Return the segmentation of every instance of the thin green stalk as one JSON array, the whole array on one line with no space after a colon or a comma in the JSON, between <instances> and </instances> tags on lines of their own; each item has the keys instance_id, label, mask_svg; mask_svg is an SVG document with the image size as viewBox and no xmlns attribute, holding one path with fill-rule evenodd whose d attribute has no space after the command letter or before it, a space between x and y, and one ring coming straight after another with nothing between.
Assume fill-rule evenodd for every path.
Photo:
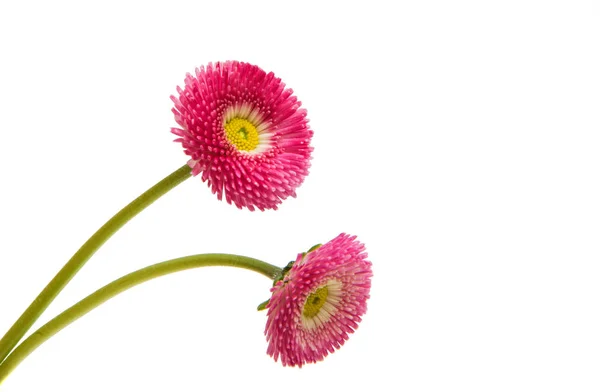
<instances>
[{"instance_id":1,"label":"thin green stalk","mask_svg":"<svg viewBox=\"0 0 600 392\"><path fill-rule=\"evenodd\" d=\"M117 213L89 238L48 284L8 331L0 341L0 363L2 362L49 305L87 261L108 239L131 219L159 198L191 176L191 170L188 165L184 165L149 189Z\"/></svg>"},{"instance_id":2,"label":"thin green stalk","mask_svg":"<svg viewBox=\"0 0 600 392\"><path fill-rule=\"evenodd\" d=\"M281 269L277 267L259 260L243 256L224 254L202 254L174 259L146 267L124 276L103 287L63 312L37 330L20 344L0 365L0 383L33 351L51 337L70 324L106 301L124 291L142 283L161 276L180 271L194 268L210 266L228 266L248 269L262 274L273 280L281 273Z\"/></svg>"}]
</instances>

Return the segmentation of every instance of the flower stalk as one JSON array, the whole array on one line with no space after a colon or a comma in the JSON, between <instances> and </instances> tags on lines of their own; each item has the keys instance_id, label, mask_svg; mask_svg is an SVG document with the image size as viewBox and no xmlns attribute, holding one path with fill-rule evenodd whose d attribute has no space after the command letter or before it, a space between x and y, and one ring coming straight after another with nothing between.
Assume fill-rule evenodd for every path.
<instances>
[{"instance_id":1,"label":"flower stalk","mask_svg":"<svg viewBox=\"0 0 600 392\"><path fill-rule=\"evenodd\" d=\"M136 215L162 196L191 176L191 168L186 164L169 175L135 199L116 214L88 239L48 284L8 331L0 341L0 362L3 361L49 305L96 251L115 233Z\"/></svg>"},{"instance_id":2,"label":"flower stalk","mask_svg":"<svg viewBox=\"0 0 600 392\"><path fill-rule=\"evenodd\" d=\"M67 326L113 297L135 286L161 276L189 269L211 266L223 266L236 267L255 271L273 280L281 272L280 268L254 258L227 254L200 254L173 259L146 267L126 275L108 284L64 311L33 333L18 346L0 365L0 383L33 351L50 338Z\"/></svg>"}]
</instances>

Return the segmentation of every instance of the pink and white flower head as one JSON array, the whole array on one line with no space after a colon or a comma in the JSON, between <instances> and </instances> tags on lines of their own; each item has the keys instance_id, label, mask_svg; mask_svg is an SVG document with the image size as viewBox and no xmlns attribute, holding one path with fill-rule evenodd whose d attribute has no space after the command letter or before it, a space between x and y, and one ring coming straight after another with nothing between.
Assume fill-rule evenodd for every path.
<instances>
[{"instance_id":1,"label":"pink and white flower head","mask_svg":"<svg viewBox=\"0 0 600 392\"><path fill-rule=\"evenodd\" d=\"M268 317L265 332L268 343L267 352L277 361L279 357L284 366L301 366L307 363L315 363L342 346L352 332L357 328L362 316L367 310L366 302L369 297L372 273L371 264L368 260L364 245L356 240L355 236L341 234L333 240L307 253L299 254L288 273L271 288L272 295L267 305Z\"/></svg>"},{"instance_id":2,"label":"pink and white flower head","mask_svg":"<svg viewBox=\"0 0 600 392\"><path fill-rule=\"evenodd\" d=\"M257 66L237 61L220 62L196 69L195 76L187 73L184 88L177 87L178 97L173 96L175 120L181 128L173 128L172 132L180 137L174 141L180 142L190 159L188 163L194 176L199 174L221 201L223 194L228 203L251 210L277 209L278 203L290 196L296 197L295 190L307 176L312 149L310 142L313 133L309 127L305 109L285 84L272 73L267 73Z\"/></svg>"}]
</instances>

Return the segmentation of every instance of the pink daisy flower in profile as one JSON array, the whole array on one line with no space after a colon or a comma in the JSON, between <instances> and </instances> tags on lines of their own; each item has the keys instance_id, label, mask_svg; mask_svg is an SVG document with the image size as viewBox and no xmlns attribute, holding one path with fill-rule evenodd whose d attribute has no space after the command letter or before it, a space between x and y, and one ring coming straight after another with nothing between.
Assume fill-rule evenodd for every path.
<instances>
[{"instance_id":1,"label":"pink daisy flower in profile","mask_svg":"<svg viewBox=\"0 0 600 392\"><path fill-rule=\"evenodd\" d=\"M313 133L309 128L306 111L290 89L272 73L267 73L257 66L237 61L220 62L196 69L195 75L187 74L184 88L177 87L178 97L173 96L175 120L181 128L173 128L172 132L179 136L175 141L180 142L190 159L188 163L194 176L199 174L221 201L223 194L228 203L254 210L277 209L278 204L290 196L296 197L295 190L303 181L308 172L312 149L310 142Z\"/></svg>"},{"instance_id":2,"label":"pink daisy flower in profile","mask_svg":"<svg viewBox=\"0 0 600 392\"><path fill-rule=\"evenodd\" d=\"M371 264L366 258L365 246L357 240L355 236L341 234L333 240L307 253L299 254L296 260L281 280L277 281L271 290L272 295L266 307L268 311L265 333L268 343L267 352L277 361L279 357L284 366L301 366L307 363L315 363L342 346L352 332L357 328L362 316L367 310L366 302L369 297L372 273Z\"/></svg>"}]
</instances>

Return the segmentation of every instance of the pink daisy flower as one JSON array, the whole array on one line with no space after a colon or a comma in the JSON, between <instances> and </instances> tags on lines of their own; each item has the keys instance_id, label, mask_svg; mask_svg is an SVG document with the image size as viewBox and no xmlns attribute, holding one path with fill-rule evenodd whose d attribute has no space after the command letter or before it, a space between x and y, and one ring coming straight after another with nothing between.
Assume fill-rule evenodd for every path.
<instances>
[{"instance_id":1,"label":"pink daisy flower","mask_svg":"<svg viewBox=\"0 0 600 392\"><path fill-rule=\"evenodd\" d=\"M366 302L369 297L372 273L371 264L366 258L365 246L357 240L355 236L341 234L335 239L307 253L300 254L289 270L271 289L272 295L267 305L268 317L265 332L268 343L267 352L277 361L279 357L284 366L301 366L306 363L315 363L342 346L352 332L357 328L362 316L367 310Z\"/></svg>"},{"instance_id":2,"label":"pink daisy flower","mask_svg":"<svg viewBox=\"0 0 600 392\"><path fill-rule=\"evenodd\" d=\"M267 73L257 66L237 61L220 62L196 69L195 76L186 74L184 89L177 87L178 97L173 96L175 120L181 128L173 128L172 132L180 137L174 141L180 142L190 159L188 163L194 176L199 174L221 201L223 194L228 203L251 210L277 209L277 205L290 196L296 197L295 190L307 176L312 149L310 142L313 133L309 128L305 110L289 88L272 73Z\"/></svg>"}]
</instances>

